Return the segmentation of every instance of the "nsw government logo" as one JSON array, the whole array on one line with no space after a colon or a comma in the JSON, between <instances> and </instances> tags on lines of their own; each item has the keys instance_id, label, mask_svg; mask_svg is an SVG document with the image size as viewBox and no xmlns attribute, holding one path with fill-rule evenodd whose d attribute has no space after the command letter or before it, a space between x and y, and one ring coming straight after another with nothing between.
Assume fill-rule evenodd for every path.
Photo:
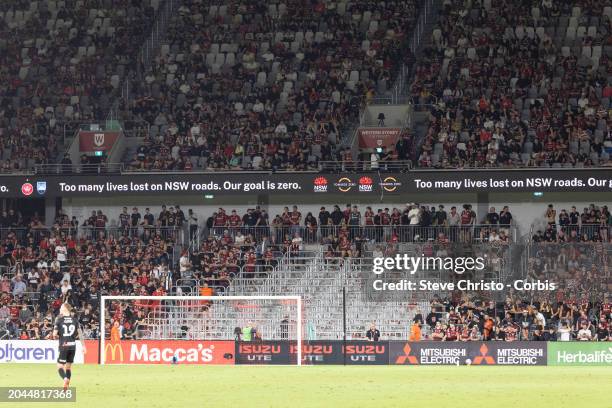
<instances>
[{"instance_id":1,"label":"nsw government logo","mask_svg":"<svg viewBox=\"0 0 612 408\"><path fill-rule=\"evenodd\" d=\"M362 192L371 192L372 190L373 185L373 181L370 177L364 176L359 179L359 191Z\"/></svg>"},{"instance_id":2,"label":"nsw government logo","mask_svg":"<svg viewBox=\"0 0 612 408\"><path fill-rule=\"evenodd\" d=\"M46 193L47 187L47 182L45 181L38 181L36 185L36 189L38 194L40 195L44 195Z\"/></svg>"},{"instance_id":3,"label":"nsw government logo","mask_svg":"<svg viewBox=\"0 0 612 408\"><path fill-rule=\"evenodd\" d=\"M314 192L327 192L328 186L328 180L324 177L321 176L314 179Z\"/></svg>"}]
</instances>

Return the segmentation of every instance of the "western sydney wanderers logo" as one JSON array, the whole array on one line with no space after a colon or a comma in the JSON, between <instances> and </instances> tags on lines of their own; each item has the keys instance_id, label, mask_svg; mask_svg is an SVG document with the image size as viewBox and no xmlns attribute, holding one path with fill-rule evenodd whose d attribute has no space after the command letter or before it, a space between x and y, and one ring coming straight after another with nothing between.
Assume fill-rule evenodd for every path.
<instances>
[{"instance_id":1,"label":"western sydney wanderers logo","mask_svg":"<svg viewBox=\"0 0 612 408\"><path fill-rule=\"evenodd\" d=\"M21 185L21 191L24 196L29 196L33 193L34 189L33 185L31 183L27 182Z\"/></svg>"},{"instance_id":2,"label":"western sydney wanderers logo","mask_svg":"<svg viewBox=\"0 0 612 408\"><path fill-rule=\"evenodd\" d=\"M479 365L484 364L489 365L493 365L495 364L495 360L492 356L488 355L488 349L487 347L484 343L480 348L479 350L481 354L481 355L475 357L473 363L475 365Z\"/></svg>"},{"instance_id":3,"label":"western sydney wanderers logo","mask_svg":"<svg viewBox=\"0 0 612 408\"><path fill-rule=\"evenodd\" d=\"M95 146L99 147L103 146L105 141L105 137L104 133L95 133L94 136L94 142Z\"/></svg>"},{"instance_id":4,"label":"western sydney wanderers logo","mask_svg":"<svg viewBox=\"0 0 612 408\"><path fill-rule=\"evenodd\" d=\"M314 179L314 192L327 192L328 185L328 181L325 177L321 176Z\"/></svg>"},{"instance_id":5,"label":"western sydney wanderers logo","mask_svg":"<svg viewBox=\"0 0 612 408\"><path fill-rule=\"evenodd\" d=\"M409 344L407 343L404 347L403 349L404 355L400 356L396 359L395 364L401 365L408 364L415 364L413 365L419 364L418 360L416 356L410 354L411 352L411 348Z\"/></svg>"}]
</instances>

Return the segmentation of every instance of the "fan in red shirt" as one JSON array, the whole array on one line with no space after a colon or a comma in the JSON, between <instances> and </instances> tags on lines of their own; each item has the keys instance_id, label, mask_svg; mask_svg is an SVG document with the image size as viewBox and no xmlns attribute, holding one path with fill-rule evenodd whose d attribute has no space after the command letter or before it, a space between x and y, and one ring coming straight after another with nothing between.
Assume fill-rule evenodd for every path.
<instances>
[{"instance_id":1,"label":"fan in red shirt","mask_svg":"<svg viewBox=\"0 0 612 408\"><path fill-rule=\"evenodd\" d=\"M364 212L365 225L370 226L370 225L374 225L374 217L375 215L371 207L368 206L366 209L365 214Z\"/></svg>"},{"instance_id":2,"label":"fan in red shirt","mask_svg":"<svg viewBox=\"0 0 612 408\"><path fill-rule=\"evenodd\" d=\"M297 206L293 206L293 210L290 214L290 217L291 225L298 226L302 217L301 212L298 211L298 207Z\"/></svg>"},{"instance_id":3,"label":"fan in red shirt","mask_svg":"<svg viewBox=\"0 0 612 408\"><path fill-rule=\"evenodd\" d=\"M229 226L232 228L236 228L241 226L242 221L241 216L237 215L236 210L232 210L232 212L228 219Z\"/></svg>"},{"instance_id":4,"label":"fan in red shirt","mask_svg":"<svg viewBox=\"0 0 612 408\"><path fill-rule=\"evenodd\" d=\"M257 257L254 251L250 250L246 255L245 258L245 262L244 271L250 273L254 273L256 270L256 265Z\"/></svg>"},{"instance_id":5,"label":"fan in red shirt","mask_svg":"<svg viewBox=\"0 0 612 408\"><path fill-rule=\"evenodd\" d=\"M223 227L227 225L227 217L223 208L219 208L217 214L214 219L212 224L216 227Z\"/></svg>"},{"instance_id":6,"label":"fan in red shirt","mask_svg":"<svg viewBox=\"0 0 612 408\"><path fill-rule=\"evenodd\" d=\"M458 331L455 325L454 324L450 324L446 331L446 336L445 340L448 341L457 341L458 339Z\"/></svg>"},{"instance_id":7,"label":"fan in red shirt","mask_svg":"<svg viewBox=\"0 0 612 408\"><path fill-rule=\"evenodd\" d=\"M435 327L433 330L432 335L432 339L436 341L440 341L444 339L445 334L445 330L440 322L437 322Z\"/></svg>"}]
</instances>

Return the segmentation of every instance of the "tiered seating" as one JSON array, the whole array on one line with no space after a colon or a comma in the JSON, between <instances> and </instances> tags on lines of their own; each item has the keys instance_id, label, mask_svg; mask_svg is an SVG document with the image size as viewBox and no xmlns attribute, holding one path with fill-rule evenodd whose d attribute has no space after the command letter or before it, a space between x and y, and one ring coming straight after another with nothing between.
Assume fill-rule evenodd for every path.
<instances>
[{"instance_id":1,"label":"tiered seating","mask_svg":"<svg viewBox=\"0 0 612 408\"><path fill-rule=\"evenodd\" d=\"M472 7L466 9L462 1L447 1L441 14L439 27L433 30L432 45L418 68L412 88L413 98L420 103L432 104L430 126L424 141L418 163L422 167L493 167L544 166L563 167L609 165L612 146L609 111L611 92L609 69L612 47L610 43L612 4L609 0L594 2L576 0L568 2L531 2L532 7L525 7L525 3L511 1L472 3Z\"/></svg>"},{"instance_id":2,"label":"tiered seating","mask_svg":"<svg viewBox=\"0 0 612 408\"><path fill-rule=\"evenodd\" d=\"M106 118L110 104L115 101L113 93L128 70L134 69L139 49L148 31L159 1L155 0L136 2L125 0L91 0L35 1L6 0L0 3L0 113L0 138L2 150L2 171L8 172L55 160L58 152L58 141L65 131L71 132L79 123L87 120Z\"/></svg>"},{"instance_id":3,"label":"tiered seating","mask_svg":"<svg viewBox=\"0 0 612 408\"><path fill-rule=\"evenodd\" d=\"M355 120L363 98L389 89L406 50L404 44L417 13L415 1L390 1L382 3L360 0L349 2L324 1L316 3L294 0L283 3L258 1L223 3L186 1L171 25L168 39L141 89L135 90L138 97L132 113L152 124L149 136L133 157L128 157L133 169L314 169L319 159L334 159L334 149L348 120Z\"/></svg>"}]
</instances>

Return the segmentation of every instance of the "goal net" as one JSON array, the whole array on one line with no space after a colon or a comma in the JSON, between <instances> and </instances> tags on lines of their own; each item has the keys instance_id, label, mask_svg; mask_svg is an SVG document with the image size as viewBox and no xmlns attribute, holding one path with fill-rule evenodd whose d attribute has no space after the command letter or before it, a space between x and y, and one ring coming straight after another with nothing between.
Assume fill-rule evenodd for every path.
<instances>
[{"instance_id":1,"label":"goal net","mask_svg":"<svg viewBox=\"0 0 612 408\"><path fill-rule=\"evenodd\" d=\"M302 364L302 304L300 296L102 296L100 306L100 364L263 364Z\"/></svg>"}]
</instances>

